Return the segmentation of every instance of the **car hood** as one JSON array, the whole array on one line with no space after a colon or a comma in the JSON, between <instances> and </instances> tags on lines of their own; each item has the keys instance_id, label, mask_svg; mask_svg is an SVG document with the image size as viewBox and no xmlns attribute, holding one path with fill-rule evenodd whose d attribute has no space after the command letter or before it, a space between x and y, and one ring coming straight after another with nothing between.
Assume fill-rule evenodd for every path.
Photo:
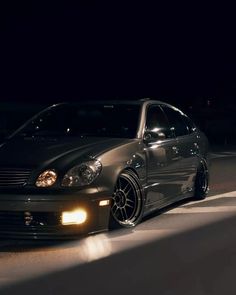
<instances>
[{"instance_id":1,"label":"car hood","mask_svg":"<svg viewBox=\"0 0 236 295\"><path fill-rule=\"evenodd\" d=\"M62 138L58 139L52 138L12 138L0 147L0 167L17 167L38 168L52 165L61 166L63 161L65 166L77 160L91 157L95 157L110 149L130 141L130 139L104 138L97 138L93 137L83 138Z\"/></svg>"}]
</instances>

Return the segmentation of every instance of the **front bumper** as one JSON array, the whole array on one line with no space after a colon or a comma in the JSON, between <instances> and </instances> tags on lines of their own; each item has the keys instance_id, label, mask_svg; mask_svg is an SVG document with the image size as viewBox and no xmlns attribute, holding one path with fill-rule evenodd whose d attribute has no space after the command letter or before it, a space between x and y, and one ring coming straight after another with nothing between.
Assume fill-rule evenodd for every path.
<instances>
[{"instance_id":1,"label":"front bumper","mask_svg":"<svg viewBox=\"0 0 236 295\"><path fill-rule=\"evenodd\" d=\"M13 194L11 193L0 193L0 238L9 239L66 239L80 237L78 236L104 231L108 229L110 212L110 205L103 206L99 206L99 202L102 200L111 200L111 196L106 192L101 190L95 189L87 189L75 192L63 192L57 193L55 192L39 194L25 191L24 193ZM87 218L84 223L77 225L62 225L61 220L62 211L73 211L79 208L85 210L87 214ZM31 215L32 222L26 222L25 215L26 213Z\"/></svg>"}]
</instances>

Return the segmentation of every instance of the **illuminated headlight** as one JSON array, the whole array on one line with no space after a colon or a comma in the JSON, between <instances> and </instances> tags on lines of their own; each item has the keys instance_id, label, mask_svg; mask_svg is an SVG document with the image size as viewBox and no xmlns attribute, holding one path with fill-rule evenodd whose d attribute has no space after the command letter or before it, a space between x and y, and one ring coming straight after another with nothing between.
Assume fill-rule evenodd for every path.
<instances>
[{"instance_id":1,"label":"illuminated headlight","mask_svg":"<svg viewBox=\"0 0 236 295\"><path fill-rule=\"evenodd\" d=\"M70 169L65 175L62 181L62 186L68 186L66 187L77 186L82 186L91 184L98 176L100 174L102 167L101 163L97 160L93 160L91 161L85 162L81 164Z\"/></svg>"},{"instance_id":2,"label":"illuminated headlight","mask_svg":"<svg viewBox=\"0 0 236 295\"><path fill-rule=\"evenodd\" d=\"M56 174L55 170L47 170L45 171L39 175L35 183L37 187L48 187L53 185L56 181L57 177L57 172Z\"/></svg>"}]
</instances>

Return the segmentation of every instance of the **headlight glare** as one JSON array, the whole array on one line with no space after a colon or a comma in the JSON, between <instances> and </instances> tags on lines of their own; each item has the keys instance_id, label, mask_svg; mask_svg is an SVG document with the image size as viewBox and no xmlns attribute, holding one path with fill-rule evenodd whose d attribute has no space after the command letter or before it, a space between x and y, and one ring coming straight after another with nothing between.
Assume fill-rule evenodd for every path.
<instances>
[{"instance_id":1,"label":"headlight glare","mask_svg":"<svg viewBox=\"0 0 236 295\"><path fill-rule=\"evenodd\" d=\"M85 162L70 169L65 175L62 181L62 186L68 186L66 187L77 186L82 186L91 184L97 177L100 174L102 166L100 162L97 160L93 160L91 161Z\"/></svg>"},{"instance_id":2,"label":"headlight glare","mask_svg":"<svg viewBox=\"0 0 236 295\"><path fill-rule=\"evenodd\" d=\"M36 181L35 185L38 187L48 187L53 185L56 181L57 177L57 172L56 174L55 170L47 170L45 171L39 175Z\"/></svg>"}]
</instances>

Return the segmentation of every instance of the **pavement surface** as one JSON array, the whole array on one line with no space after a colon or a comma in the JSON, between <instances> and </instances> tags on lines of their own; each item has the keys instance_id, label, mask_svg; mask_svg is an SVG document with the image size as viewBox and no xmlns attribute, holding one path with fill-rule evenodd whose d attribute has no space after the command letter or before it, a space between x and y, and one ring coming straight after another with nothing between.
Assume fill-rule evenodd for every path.
<instances>
[{"instance_id":1,"label":"pavement surface","mask_svg":"<svg viewBox=\"0 0 236 295\"><path fill-rule=\"evenodd\" d=\"M0 240L0 294L24 294L28 293L43 294L78 294L80 290L82 294L92 294L96 292L107 294L133 293L142 294L141 288L145 288L147 294L158 291L162 294L223 294L223 286L228 294L236 294L236 288L233 274L236 270L236 238L234 242L236 220L236 151L215 151L210 155L211 161L210 173L211 177L209 198L196 202L189 201L180 202L145 219L142 223L132 230L121 230L92 236L71 242L57 243L12 241Z\"/></svg>"}]
</instances>

